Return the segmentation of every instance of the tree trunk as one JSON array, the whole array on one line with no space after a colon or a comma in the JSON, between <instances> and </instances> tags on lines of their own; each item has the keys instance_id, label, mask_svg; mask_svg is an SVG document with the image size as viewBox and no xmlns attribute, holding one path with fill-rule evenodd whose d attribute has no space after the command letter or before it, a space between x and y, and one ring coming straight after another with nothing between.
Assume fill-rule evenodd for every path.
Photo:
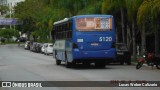
<instances>
[{"instance_id":1,"label":"tree trunk","mask_svg":"<svg viewBox=\"0 0 160 90\"><path fill-rule=\"evenodd\" d=\"M159 40L160 42L159 37L159 31L157 30L155 30L155 55L159 54L160 49Z\"/></svg>"},{"instance_id":2,"label":"tree trunk","mask_svg":"<svg viewBox=\"0 0 160 90\"><path fill-rule=\"evenodd\" d=\"M30 42L30 32L28 30L27 34L27 38Z\"/></svg>"},{"instance_id":3,"label":"tree trunk","mask_svg":"<svg viewBox=\"0 0 160 90\"><path fill-rule=\"evenodd\" d=\"M141 45L141 54L145 53L144 52L145 49L146 51L146 41L145 28L145 24L144 21L142 27L141 40L142 40Z\"/></svg>"},{"instance_id":4,"label":"tree trunk","mask_svg":"<svg viewBox=\"0 0 160 90\"><path fill-rule=\"evenodd\" d=\"M122 7L121 7L120 11L121 9L121 19L122 31L122 42L125 43L125 39L124 26L124 11Z\"/></svg>"},{"instance_id":5,"label":"tree trunk","mask_svg":"<svg viewBox=\"0 0 160 90\"><path fill-rule=\"evenodd\" d=\"M136 48L135 35L135 31L134 24L135 26L134 22L134 18L132 21L132 33L133 45L133 60L136 60Z\"/></svg>"},{"instance_id":6,"label":"tree trunk","mask_svg":"<svg viewBox=\"0 0 160 90\"><path fill-rule=\"evenodd\" d=\"M127 25L127 47L130 48L130 44L131 40L130 41L131 36L130 31L131 31L128 24Z\"/></svg>"}]
</instances>

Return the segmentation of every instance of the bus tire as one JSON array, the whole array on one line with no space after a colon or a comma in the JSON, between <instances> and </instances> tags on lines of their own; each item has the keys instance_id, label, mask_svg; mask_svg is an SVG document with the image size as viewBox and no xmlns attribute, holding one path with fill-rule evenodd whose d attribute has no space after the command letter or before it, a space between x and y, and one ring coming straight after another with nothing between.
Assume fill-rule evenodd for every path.
<instances>
[{"instance_id":1,"label":"bus tire","mask_svg":"<svg viewBox=\"0 0 160 90\"><path fill-rule=\"evenodd\" d=\"M67 68L71 68L72 64L70 62L69 63L67 59L65 62L66 69Z\"/></svg>"},{"instance_id":2,"label":"bus tire","mask_svg":"<svg viewBox=\"0 0 160 90\"><path fill-rule=\"evenodd\" d=\"M61 64L61 60L58 60L57 57L57 52L55 50L55 53L56 65L60 65Z\"/></svg>"},{"instance_id":3,"label":"bus tire","mask_svg":"<svg viewBox=\"0 0 160 90\"><path fill-rule=\"evenodd\" d=\"M61 64L61 60L57 60L56 58L56 65L60 65Z\"/></svg>"},{"instance_id":4,"label":"bus tire","mask_svg":"<svg viewBox=\"0 0 160 90\"><path fill-rule=\"evenodd\" d=\"M65 64L66 68L71 68L72 64L73 63L68 62L67 53L65 50Z\"/></svg>"},{"instance_id":5,"label":"bus tire","mask_svg":"<svg viewBox=\"0 0 160 90\"><path fill-rule=\"evenodd\" d=\"M95 62L95 67L102 68L104 68L106 66L105 62Z\"/></svg>"}]
</instances>

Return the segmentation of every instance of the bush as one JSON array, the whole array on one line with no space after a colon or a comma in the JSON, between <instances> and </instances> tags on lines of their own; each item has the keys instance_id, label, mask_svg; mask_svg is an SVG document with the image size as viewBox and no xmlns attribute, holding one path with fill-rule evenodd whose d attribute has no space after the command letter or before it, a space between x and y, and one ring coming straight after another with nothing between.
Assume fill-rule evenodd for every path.
<instances>
[{"instance_id":1,"label":"bush","mask_svg":"<svg viewBox=\"0 0 160 90\"><path fill-rule=\"evenodd\" d=\"M13 36L18 37L19 35L18 31L13 29L0 29L0 37L7 38L7 40L8 40L13 37Z\"/></svg>"}]
</instances>

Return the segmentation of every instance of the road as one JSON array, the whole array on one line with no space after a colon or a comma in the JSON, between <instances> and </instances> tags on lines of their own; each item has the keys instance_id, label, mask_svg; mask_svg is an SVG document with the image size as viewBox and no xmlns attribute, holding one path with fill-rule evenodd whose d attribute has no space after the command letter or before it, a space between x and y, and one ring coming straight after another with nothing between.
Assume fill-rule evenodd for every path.
<instances>
[{"instance_id":1,"label":"road","mask_svg":"<svg viewBox=\"0 0 160 90\"><path fill-rule=\"evenodd\" d=\"M102 81L119 80L119 81L123 80L127 81L131 80L132 81L139 80L156 81L160 81L160 71L155 68L151 70L151 67L143 67L139 70L135 70L135 65L129 65L131 66L125 65L108 65L107 64L105 68L96 68L93 66L84 67L83 65L77 65L76 67L72 68L65 68L65 66L62 62L62 65L58 66L56 65L55 61L56 60L51 57L53 56L46 56L42 54L36 53L26 50L23 49L23 47L19 47L14 44L10 44L12 45L0 45L0 80L3 81ZM49 87L47 88L0 88L0 90L51 90L76 90L74 89L81 90L131 90L159 90L159 88L157 87Z\"/></svg>"}]
</instances>

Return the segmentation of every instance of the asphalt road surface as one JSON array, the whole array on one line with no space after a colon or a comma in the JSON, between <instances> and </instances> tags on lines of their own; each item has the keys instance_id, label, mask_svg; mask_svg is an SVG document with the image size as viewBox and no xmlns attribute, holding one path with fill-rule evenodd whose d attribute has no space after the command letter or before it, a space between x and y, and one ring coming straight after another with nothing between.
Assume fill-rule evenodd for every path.
<instances>
[{"instance_id":1,"label":"asphalt road surface","mask_svg":"<svg viewBox=\"0 0 160 90\"><path fill-rule=\"evenodd\" d=\"M55 60L52 56L47 56L42 54L36 53L26 50L23 49L23 47L19 47L15 44L11 45L0 45L0 81L109 81L113 80L122 81L122 80L129 81L138 81L136 80L143 81L143 80L150 81L160 81L160 71L155 68L147 67L143 67L139 70L135 70L135 65L129 65L131 66L125 65L115 65L117 64L108 65L107 64L105 68L96 68L92 65L86 67L82 65L77 65L76 67L72 68L65 68L65 66L63 62L62 65L58 66L56 65ZM0 90L76 90L125 90L159 90L159 87L58 87L28 88L17 88L13 87L15 88L0 88Z\"/></svg>"}]
</instances>

